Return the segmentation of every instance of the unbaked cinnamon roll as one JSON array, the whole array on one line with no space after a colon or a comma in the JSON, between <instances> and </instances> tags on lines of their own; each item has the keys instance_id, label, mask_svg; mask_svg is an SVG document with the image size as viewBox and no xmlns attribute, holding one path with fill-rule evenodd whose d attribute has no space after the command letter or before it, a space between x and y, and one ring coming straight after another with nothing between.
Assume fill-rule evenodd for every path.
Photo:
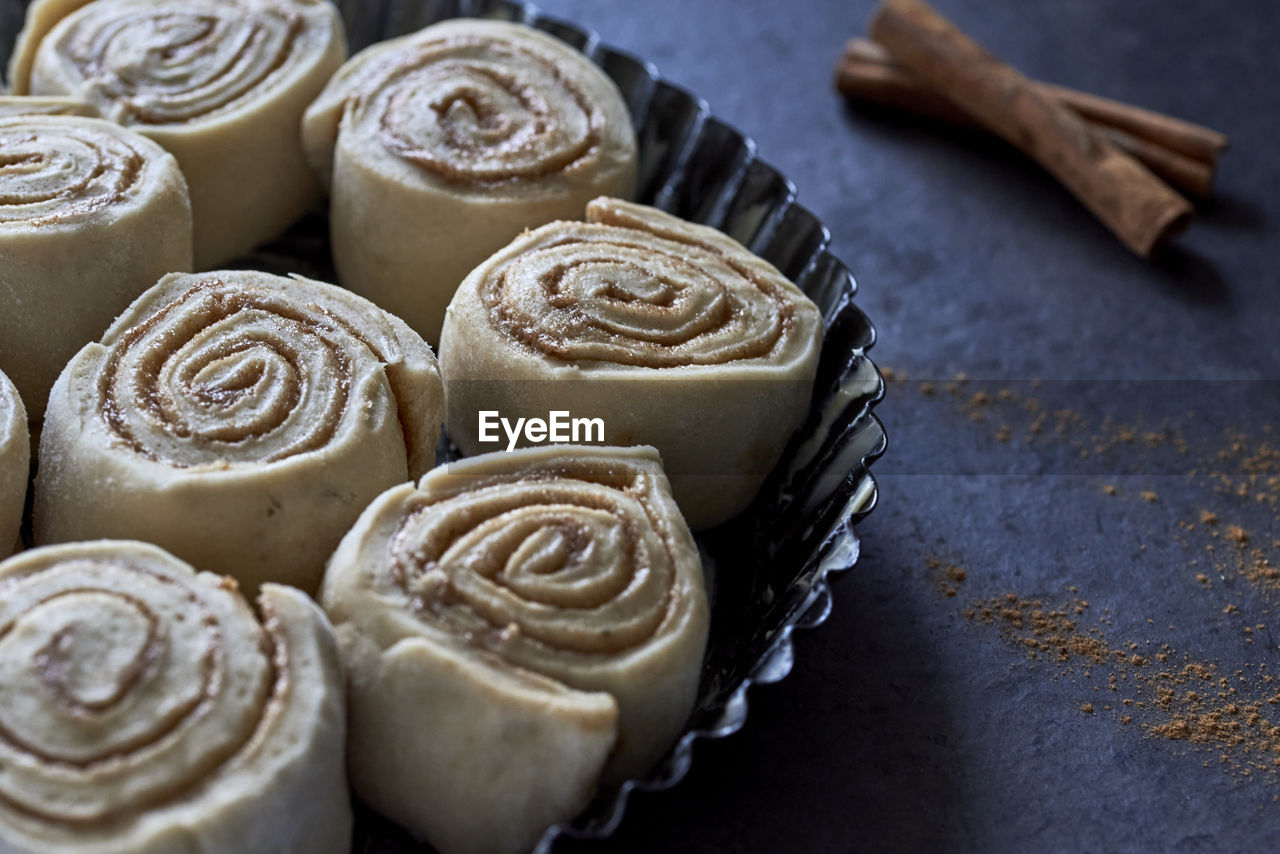
<instances>
[{"instance_id":1,"label":"unbaked cinnamon roll","mask_svg":"<svg viewBox=\"0 0 1280 854\"><path fill-rule=\"evenodd\" d=\"M273 585L263 587L256 618L230 580L200 573L156 547L136 542L102 541L30 550L0 564L0 850L17 854L142 854L276 852L343 854L349 850L352 818L344 771L344 700L340 666L331 629L322 612L299 591Z\"/></svg>"},{"instance_id":2,"label":"unbaked cinnamon roll","mask_svg":"<svg viewBox=\"0 0 1280 854\"><path fill-rule=\"evenodd\" d=\"M615 85L585 57L552 37L514 23L462 19L437 24L414 34L376 45L351 58L305 115L304 142L312 165L331 190L333 255L341 283L402 317L434 344L451 294L471 268L527 228L579 215L583 204L598 195L631 196L636 180L636 142L627 109Z\"/></svg>"},{"instance_id":3,"label":"unbaked cinnamon roll","mask_svg":"<svg viewBox=\"0 0 1280 854\"><path fill-rule=\"evenodd\" d=\"M28 486L30 459L30 441L25 407L15 387L4 373L0 371L0 557L6 556L17 548Z\"/></svg>"},{"instance_id":4,"label":"unbaked cinnamon roll","mask_svg":"<svg viewBox=\"0 0 1280 854\"><path fill-rule=\"evenodd\" d=\"M9 70L15 94L67 95L87 103L98 115L131 127L174 153L190 185L195 219L195 261L199 270L217 266L280 234L320 199L320 188L304 160L298 128L303 112L347 56L338 10L327 0L36 0L30 7Z\"/></svg>"},{"instance_id":5,"label":"unbaked cinnamon roll","mask_svg":"<svg viewBox=\"0 0 1280 854\"><path fill-rule=\"evenodd\" d=\"M15 382L26 404L34 427L40 422L49 390L67 360L87 342L99 337L115 317L163 274L191 270L191 211L185 181L173 157L153 142L115 124L96 119L51 115L0 116L0 368Z\"/></svg>"},{"instance_id":6,"label":"unbaked cinnamon roll","mask_svg":"<svg viewBox=\"0 0 1280 854\"><path fill-rule=\"evenodd\" d=\"M368 508L334 554L326 575L322 600L338 635L349 683L351 776L356 792L375 808L424 837L442 852L516 852L530 849L545 828L584 809L601 779L608 785L647 770L674 742L693 706L708 627L704 580L696 546L669 493L658 455L653 449L560 446L480 456L437 468L420 481L389 489Z\"/></svg>"},{"instance_id":7,"label":"unbaked cinnamon roll","mask_svg":"<svg viewBox=\"0 0 1280 854\"><path fill-rule=\"evenodd\" d=\"M53 389L41 444L34 514L35 541L45 543L105 537L147 539L203 569L235 577L248 591L269 580L315 591L331 550L369 502L389 486L419 475L432 465L440 421L441 387L433 354L405 324L361 298L328 284L244 271L167 276L135 302L97 343L89 344L74 357Z\"/></svg>"},{"instance_id":8,"label":"unbaked cinnamon roll","mask_svg":"<svg viewBox=\"0 0 1280 854\"><path fill-rule=\"evenodd\" d=\"M523 235L479 266L460 287L447 312L440 355L448 406L446 422L450 436L468 455L493 450L509 440L495 419L549 422L552 412L567 420L600 422L589 440L621 445L645 443L658 447L682 511L695 531L721 522L746 507L806 413L823 338L819 309L779 271L724 234L644 206L600 198L587 206L587 222L557 222ZM512 441L525 445L530 439L523 433Z\"/></svg>"}]
</instances>

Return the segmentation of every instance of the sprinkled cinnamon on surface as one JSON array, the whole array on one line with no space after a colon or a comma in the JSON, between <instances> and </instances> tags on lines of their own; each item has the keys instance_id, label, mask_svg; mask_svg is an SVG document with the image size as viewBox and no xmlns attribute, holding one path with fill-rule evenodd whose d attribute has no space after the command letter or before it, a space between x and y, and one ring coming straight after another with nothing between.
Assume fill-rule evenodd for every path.
<instances>
[{"instance_id":1,"label":"sprinkled cinnamon on surface","mask_svg":"<svg viewBox=\"0 0 1280 854\"><path fill-rule=\"evenodd\" d=\"M1204 597L1206 627L1237 640L1243 667L1227 672L1222 664L1173 647L1160 636L1178 630L1167 613L1129 614L1139 636L1117 643L1105 608L1093 609L1074 585L1062 584L1071 595L1025 596L1015 591L978 599L958 610L969 624L994 630L1022 661L1009 664L1080 688L1073 707L1099 719L1138 729L1153 742L1244 779L1280 784L1280 676L1267 671L1267 661L1278 647L1267 624L1272 609L1280 605L1280 453L1270 425L1260 424L1252 437L1234 429L1223 430L1219 441L1197 424L1194 448L1181 431L1198 417L1193 410L1158 423L1140 413L1128 424L1115 417L1040 399L1033 391L1040 383L994 384L959 375L931 386L925 394L954 406L958 415L1004 446L1017 438L1019 447L1060 445L1049 460L1088 459L1099 475L1141 474L1143 466L1174 464L1175 468L1148 470L1190 476L1189 486L1161 496L1160 481L1099 482L1098 490L1107 497L1127 496L1130 503L1106 503L1105 514L1125 513L1147 503L1165 505L1182 517L1172 520L1145 510L1124 521L1138 527L1134 559L1148 578L1168 578L1172 594ZM960 569L969 585L982 590L981 573L964 570L954 557L929 557L929 577L944 603L962 592L948 569Z\"/></svg>"},{"instance_id":2,"label":"sprinkled cinnamon on surface","mask_svg":"<svg viewBox=\"0 0 1280 854\"><path fill-rule=\"evenodd\" d=\"M939 593L949 598L956 597L960 585L967 580L967 571L954 564L945 562L936 556L931 556L926 559L926 564L934 580L934 584Z\"/></svg>"},{"instance_id":3,"label":"sprinkled cinnamon on surface","mask_svg":"<svg viewBox=\"0 0 1280 854\"><path fill-rule=\"evenodd\" d=\"M1085 625L1077 616L1088 609L1088 603L1077 598L1055 605L1011 592L976 603L963 613L970 622L995 626L1009 645L1025 651L1028 658L1047 668L1052 679L1070 677L1084 688L1086 682L1105 680L1106 690L1120 696L1119 703L1104 705L1123 726L1137 723L1147 736L1220 751L1219 764L1238 776L1280 783L1280 691L1272 676L1263 672L1265 664L1236 672L1233 679L1223 675L1217 665L1195 660L1163 644L1151 657L1135 653L1133 649L1153 647L1153 642L1116 644L1108 640L1100 625ZM1084 701L1079 709L1086 714L1096 713L1095 703Z\"/></svg>"}]
</instances>

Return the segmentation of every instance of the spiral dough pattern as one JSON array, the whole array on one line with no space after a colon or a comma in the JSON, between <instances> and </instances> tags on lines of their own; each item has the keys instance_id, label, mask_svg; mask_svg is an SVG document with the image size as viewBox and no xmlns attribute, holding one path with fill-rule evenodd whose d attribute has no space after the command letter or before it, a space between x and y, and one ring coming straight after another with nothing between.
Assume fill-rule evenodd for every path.
<instances>
[{"instance_id":1,"label":"spiral dough pattern","mask_svg":"<svg viewBox=\"0 0 1280 854\"><path fill-rule=\"evenodd\" d=\"M167 798L167 790L181 792L246 744L263 716L274 676L273 662L264 653L262 632L250 614L231 597L211 595L163 570L99 558L70 559L8 584L0 609L0 761L0 795L10 807L42 818L80 823L101 822ZM151 770L154 763L177 765L181 756L181 774L157 778ZM42 714L25 714L26 705L38 701ZM106 636L119 640L108 648L99 644ZM225 658L239 662L237 668L228 668Z\"/></svg>"},{"instance_id":2,"label":"spiral dough pattern","mask_svg":"<svg viewBox=\"0 0 1280 854\"><path fill-rule=\"evenodd\" d=\"M212 280L196 285L172 303L122 335L106 361L102 381L102 410L114 433L140 454L176 467L238 462L269 463L326 446L350 409L347 405L357 360L380 355L372 344L317 305L305 304L284 293Z\"/></svg>"},{"instance_id":3,"label":"spiral dough pattern","mask_svg":"<svg viewBox=\"0 0 1280 854\"><path fill-rule=\"evenodd\" d=\"M15 94L59 97L77 102L97 116L128 126L159 143L176 156L191 188L196 264L201 270L219 266L283 232L319 199L320 187L306 164L297 128L305 109L346 57L345 41L337 8L323 0L33 0L9 67Z\"/></svg>"},{"instance_id":4,"label":"spiral dough pattern","mask_svg":"<svg viewBox=\"0 0 1280 854\"><path fill-rule=\"evenodd\" d=\"M794 290L734 259L674 241L636 239L636 235L566 225L496 269L481 286L481 297L495 327L533 352L570 362L596 362L650 368L717 365L771 356L776 348L786 347L794 333L796 297Z\"/></svg>"},{"instance_id":5,"label":"spiral dough pattern","mask_svg":"<svg viewBox=\"0 0 1280 854\"><path fill-rule=\"evenodd\" d=\"M462 493L434 492L411 508L391 545L391 571L403 595L412 601L416 613L448 633L493 645L509 661L536 672L555 671L561 654L618 655L649 640L683 603L676 601L677 551L667 537L670 521L653 517L661 511L649 494L654 478L612 472L608 460L586 457L564 463L561 470L539 464L524 474L474 480Z\"/></svg>"},{"instance_id":6,"label":"spiral dough pattern","mask_svg":"<svg viewBox=\"0 0 1280 854\"><path fill-rule=\"evenodd\" d=\"M274 788L303 769L288 766L309 758L307 773L320 775L312 789L334 812L329 829L349 827L350 814L342 788L341 690L328 625L299 592L270 587L259 602L265 619L261 625L231 584L194 570L159 549L138 543L104 541L33 550L0 565L0 839L8 850L158 851L186 810L199 809L199 820L189 832L223 842L200 850L227 851L230 839L252 840L271 821L276 836L306 838L310 830L282 828L275 816L245 800L265 794L284 803L297 796ZM273 739L295 739L296 750L276 752Z\"/></svg>"},{"instance_id":7,"label":"spiral dough pattern","mask_svg":"<svg viewBox=\"0 0 1280 854\"><path fill-rule=\"evenodd\" d=\"M550 37L524 26L494 21L462 20L445 22L368 49L347 63L307 113L303 138L315 171L332 186L334 252L341 282L401 315L430 340L436 339L447 301L468 270L524 229L572 214L596 194L630 195L636 179L636 143L627 110L614 84L582 55Z\"/></svg>"},{"instance_id":8,"label":"spiral dough pattern","mask_svg":"<svg viewBox=\"0 0 1280 854\"><path fill-rule=\"evenodd\" d=\"M36 227L74 221L123 202L138 192L150 148L137 136L102 122L70 121L32 116L0 121L0 222Z\"/></svg>"},{"instance_id":9,"label":"spiral dough pattern","mask_svg":"<svg viewBox=\"0 0 1280 854\"><path fill-rule=\"evenodd\" d=\"M287 3L269 4L210 2L179 3L92 3L74 19L62 36L61 52L84 80L94 81L88 92L102 114L123 124L155 125L188 122L228 109L250 96L296 57L307 24L300 7Z\"/></svg>"},{"instance_id":10,"label":"spiral dough pattern","mask_svg":"<svg viewBox=\"0 0 1280 854\"><path fill-rule=\"evenodd\" d=\"M573 817L601 779L612 783L644 771L671 745L692 708L707 631L707 609L700 560L687 527L678 514L654 449L556 446L470 458L433 471L418 485L391 489L370 507L334 555L326 579L323 603L337 627L352 679L353 777L358 790L377 807L422 833L443 850L516 850L531 843L548 823ZM468 763L502 763L509 788L485 791L491 776ZM491 820L485 828L459 826L457 815L474 814L485 801ZM477 760L458 745L488 744L490 758ZM485 834L512 834L500 843ZM409 780L435 780L425 789Z\"/></svg>"},{"instance_id":11,"label":"spiral dough pattern","mask_svg":"<svg viewBox=\"0 0 1280 854\"><path fill-rule=\"evenodd\" d=\"M441 368L449 393L448 430L464 453L491 451L480 438L480 412L496 411L513 423L518 418L543 418L556 409L603 421L605 443L648 443L659 449L682 510L694 530L721 523L748 505L806 412L823 338L819 308L774 267L722 233L637 204L602 197L586 205L586 222L558 221L523 235L475 269L458 289L447 311L441 342Z\"/></svg>"},{"instance_id":12,"label":"spiral dough pattern","mask_svg":"<svg viewBox=\"0 0 1280 854\"><path fill-rule=\"evenodd\" d=\"M0 302L0 367L16 384L38 428L51 386L63 367L85 341L96 339L120 312L164 274L192 269L192 217L187 185L174 158L155 143L123 127L94 118L33 114L0 117Z\"/></svg>"},{"instance_id":13,"label":"spiral dough pattern","mask_svg":"<svg viewBox=\"0 0 1280 854\"><path fill-rule=\"evenodd\" d=\"M42 448L52 462L41 469L36 502L36 537L42 542L146 535L192 563L237 577L249 589L266 580L283 581L314 590L328 554L369 500L388 487L430 467L440 420L440 383L431 350L401 322L359 298L326 284L245 271L166 277L122 315L100 344L89 345L74 359L55 388ZM121 489L132 494L132 501L121 501Z\"/></svg>"},{"instance_id":14,"label":"spiral dough pattern","mask_svg":"<svg viewBox=\"0 0 1280 854\"><path fill-rule=\"evenodd\" d=\"M480 184L539 178L568 169L592 152L604 137L604 111L592 102L550 58L516 44L486 39L462 37L415 43L401 55L397 64L379 64L354 95L350 123L369 123L386 150L445 181Z\"/></svg>"}]
</instances>

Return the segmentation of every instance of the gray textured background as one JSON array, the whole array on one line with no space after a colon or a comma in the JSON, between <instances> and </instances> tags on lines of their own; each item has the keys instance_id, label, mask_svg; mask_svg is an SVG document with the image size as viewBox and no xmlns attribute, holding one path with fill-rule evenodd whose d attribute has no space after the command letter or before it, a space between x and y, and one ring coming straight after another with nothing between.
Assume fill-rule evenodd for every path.
<instances>
[{"instance_id":1,"label":"gray textured background","mask_svg":"<svg viewBox=\"0 0 1280 854\"><path fill-rule=\"evenodd\" d=\"M715 113L757 140L762 155L795 181L802 201L833 229L835 250L860 280L861 304L882 332L875 359L918 379L946 379L963 370L982 388L1010 387L1070 406L1094 422L1104 410L1123 418L1189 410L1190 455L1137 451L1081 461L1065 443L1026 445L1015 417L1015 440L1004 446L943 397L927 399L911 384L894 384L880 412L890 433L891 452L877 464L883 502L862 529L866 553L856 570L836 584L836 610L829 624L799 639L797 671L781 685L754 691L748 728L737 737L699 747L690 779L670 793L637 797L617 838L596 851L1069 850L1267 851L1280 833L1280 784L1223 773L1213 752L1147 737L1108 714L1081 714L1096 682L1034 662L959 615L966 602L1009 589L1057 601L1075 584L1092 605L1088 626L1107 608L1115 641L1166 643L1225 670L1277 662L1269 630L1246 645L1240 625L1269 624L1271 603L1265 593L1225 580L1206 592L1197 583L1175 524L1225 500L1187 472L1220 444L1222 427L1276 422L1280 384L1280 245L1276 228L1280 182L1280 18L1273 3L1099 0L1030 4L1006 0L938 0L937 7L990 48L1030 74L1201 121L1231 134L1217 193L1171 256L1155 266L1135 259L1051 180L999 144L922 125L850 113L829 87L833 62L845 37L865 32L872 3L824 0L805 3L543 0L541 8L598 31L604 40L654 61L665 76L708 99ZM970 575L956 599L940 597L924 563L931 554L963 565ZM1272 516L1259 512L1248 519L1256 535L1280 536ZM1145 488L1160 494L1158 505L1134 499ZM1222 615L1226 603L1238 603L1242 616ZM1120 486L1116 499L1101 495L1106 483ZM1050 380L1034 392L1020 381Z\"/></svg>"}]
</instances>

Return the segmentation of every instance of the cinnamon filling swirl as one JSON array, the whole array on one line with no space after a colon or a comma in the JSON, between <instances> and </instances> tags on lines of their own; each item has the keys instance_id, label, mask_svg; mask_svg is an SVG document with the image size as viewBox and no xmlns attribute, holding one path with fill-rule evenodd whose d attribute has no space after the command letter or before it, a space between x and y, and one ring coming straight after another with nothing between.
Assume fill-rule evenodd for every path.
<instances>
[{"instance_id":1,"label":"cinnamon filling swirl","mask_svg":"<svg viewBox=\"0 0 1280 854\"><path fill-rule=\"evenodd\" d=\"M615 655L651 639L669 615L675 572L670 545L658 536L639 482L620 490L594 483L551 477L536 477L517 483L499 482L412 509L403 521L393 542L390 573L421 619L538 672L538 659L560 652L587 655Z\"/></svg>"},{"instance_id":2,"label":"cinnamon filling swirl","mask_svg":"<svg viewBox=\"0 0 1280 854\"><path fill-rule=\"evenodd\" d=\"M77 70L82 80L91 81L87 94L106 116L125 124L163 125L187 122L230 109L249 97L259 97L262 88L300 53L298 44L306 32L306 19L288 4L188 2L135 6L99 2L80 15L62 36L60 52Z\"/></svg>"},{"instance_id":3,"label":"cinnamon filling swirl","mask_svg":"<svg viewBox=\"0 0 1280 854\"><path fill-rule=\"evenodd\" d=\"M768 357L782 344L793 326L794 297L750 269L704 247L663 240L637 241L631 233L568 225L564 237L555 236L494 268L478 290L495 328L535 352L570 362L587 361L655 368L721 364Z\"/></svg>"},{"instance_id":4,"label":"cinnamon filling swirl","mask_svg":"<svg viewBox=\"0 0 1280 854\"><path fill-rule=\"evenodd\" d=\"M448 390L448 431L463 453L483 453L492 440L483 427L485 413L500 413L507 420L536 419L557 410L598 419L606 435L595 441L656 446L686 519L695 530L717 525L746 508L806 413L822 341L822 316L817 306L776 268L724 233L652 208L612 198L597 198L586 205L586 221L562 220L525 232L473 270L458 288L448 306L441 338L441 368ZM512 444L541 442L526 431L523 437L512 433Z\"/></svg>"},{"instance_id":5,"label":"cinnamon filling swirl","mask_svg":"<svg viewBox=\"0 0 1280 854\"><path fill-rule=\"evenodd\" d=\"M137 193L147 161L145 155L106 125L66 121L36 116L24 116L19 118L0 119L0 223L12 223L35 227L74 220L121 203Z\"/></svg>"},{"instance_id":6,"label":"cinnamon filling swirl","mask_svg":"<svg viewBox=\"0 0 1280 854\"><path fill-rule=\"evenodd\" d=\"M385 150L444 180L455 183L485 185L517 179L538 179L570 168L594 152L603 136L604 112L549 58L516 45L492 39L457 37L421 43L385 59L351 97L351 109L356 121L372 123Z\"/></svg>"},{"instance_id":7,"label":"cinnamon filling swirl","mask_svg":"<svg viewBox=\"0 0 1280 854\"><path fill-rule=\"evenodd\" d=\"M38 561L24 572L8 574L0 584L0 803L22 814L76 826L107 822L179 798L248 744L269 712L280 673L273 659L273 642L233 593L193 582L160 561L113 556L101 543L61 560Z\"/></svg>"},{"instance_id":8,"label":"cinnamon filling swirl","mask_svg":"<svg viewBox=\"0 0 1280 854\"><path fill-rule=\"evenodd\" d=\"M370 345L318 306L293 302L276 293L215 280L198 284L181 297L121 335L105 361L99 383L102 416L114 434L141 455L179 467L225 462L271 462L324 447L332 439L347 408L353 372L353 351Z\"/></svg>"}]
</instances>

